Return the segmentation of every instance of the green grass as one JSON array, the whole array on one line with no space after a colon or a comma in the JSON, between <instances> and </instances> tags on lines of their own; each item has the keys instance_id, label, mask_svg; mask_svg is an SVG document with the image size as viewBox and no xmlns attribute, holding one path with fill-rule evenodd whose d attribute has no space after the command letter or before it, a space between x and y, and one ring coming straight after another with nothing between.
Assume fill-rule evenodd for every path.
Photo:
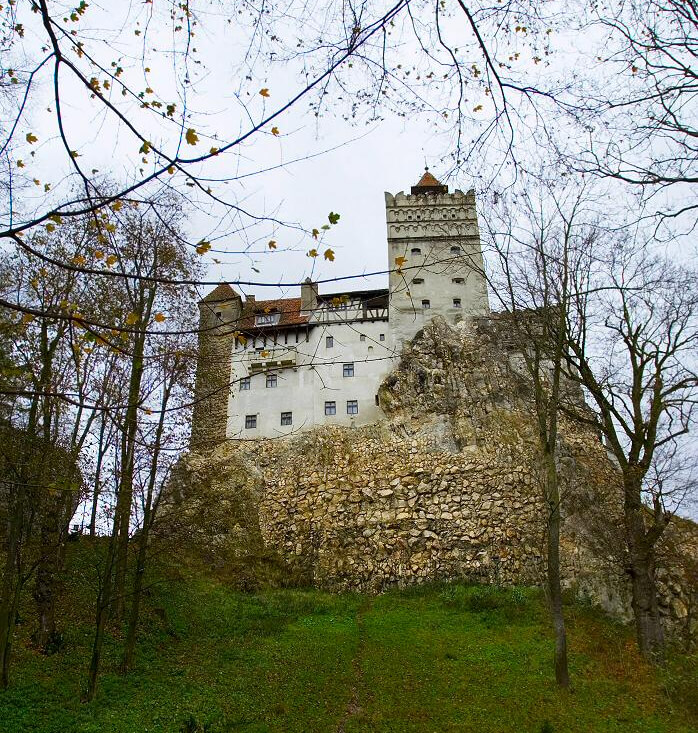
<instances>
[{"instance_id":1,"label":"green grass","mask_svg":"<svg viewBox=\"0 0 698 733\"><path fill-rule=\"evenodd\" d=\"M567 606L573 691L559 691L551 678L551 635L545 608L537 591L439 585L392 592L373 598L354 595L334 596L311 590L281 590L242 595L208 578L177 579L154 586L147 600L135 671L124 677L116 672L122 640L114 630L109 637L98 697L92 704L80 703L91 638L86 616L89 600L75 595L65 610L69 618L63 651L45 658L29 645L29 620L19 627L10 689L0 695L0 732L5 733L123 733L153 731L280 733L384 731L464 732L629 731L686 733L698 730L698 656L676 656L667 670L659 674L639 662L629 630L584 607ZM74 574L87 589L90 572L88 564Z\"/></svg>"}]
</instances>

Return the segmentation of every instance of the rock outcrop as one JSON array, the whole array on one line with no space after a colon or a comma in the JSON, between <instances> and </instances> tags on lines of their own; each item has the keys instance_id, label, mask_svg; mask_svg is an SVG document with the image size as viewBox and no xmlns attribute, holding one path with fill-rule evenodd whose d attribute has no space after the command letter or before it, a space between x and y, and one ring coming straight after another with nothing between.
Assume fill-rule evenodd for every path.
<instances>
[{"instance_id":1,"label":"rock outcrop","mask_svg":"<svg viewBox=\"0 0 698 733\"><path fill-rule=\"evenodd\" d=\"M379 591L387 587L440 579L463 578L481 582L541 584L545 567L545 517L531 409L530 383L515 348L507 342L506 327L494 317L462 323L455 330L436 318L405 349L400 362L383 384L379 394L386 421L359 429L323 427L281 440L229 442L208 453L190 453L177 469L165 510L183 522L201 556L216 567L242 567L252 557L255 566L274 567L276 581L310 583L332 590ZM562 422L560 467L563 477L563 575L565 585L622 618L629 615L628 583L623 573L619 477L596 433L569 422ZM696 629L696 568L698 561L698 527L682 520L670 528L663 546L665 561L659 571L664 612L674 625Z\"/></svg>"}]
</instances>

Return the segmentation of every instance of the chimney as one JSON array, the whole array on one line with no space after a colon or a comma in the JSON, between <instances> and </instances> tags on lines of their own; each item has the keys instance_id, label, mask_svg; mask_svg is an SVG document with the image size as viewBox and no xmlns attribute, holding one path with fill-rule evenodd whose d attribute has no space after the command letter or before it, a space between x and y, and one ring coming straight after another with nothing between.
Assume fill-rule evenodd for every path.
<instances>
[{"instance_id":1,"label":"chimney","mask_svg":"<svg viewBox=\"0 0 698 733\"><path fill-rule=\"evenodd\" d=\"M301 286L301 312L306 312L315 310L318 305L318 289L317 284L312 282L309 277L304 282Z\"/></svg>"},{"instance_id":2,"label":"chimney","mask_svg":"<svg viewBox=\"0 0 698 733\"><path fill-rule=\"evenodd\" d=\"M250 294L246 295L246 303L255 303L255 296Z\"/></svg>"}]
</instances>

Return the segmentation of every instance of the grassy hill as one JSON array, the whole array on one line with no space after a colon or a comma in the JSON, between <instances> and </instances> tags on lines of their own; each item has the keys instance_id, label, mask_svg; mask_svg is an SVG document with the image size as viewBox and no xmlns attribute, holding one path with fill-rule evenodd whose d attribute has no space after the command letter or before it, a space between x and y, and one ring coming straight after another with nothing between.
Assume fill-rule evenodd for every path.
<instances>
[{"instance_id":1,"label":"grassy hill","mask_svg":"<svg viewBox=\"0 0 698 733\"><path fill-rule=\"evenodd\" d=\"M20 625L11 688L0 695L0 732L5 733L114 733L222 731L305 733L376 731L441 733L446 732L634 731L678 733L698 730L698 655L674 654L667 669L658 674L639 661L630 630L583 606L567 606L573 692L558 691L551 679L551 635L544 603L536 590L434 585L369 597L355 595L333 596L308 589L243 594L200 576L156 582L147 600L135 671L124 678L116 672L121 639L112 629L98 698L90 705L79 702L91 643L89 597L66 593L65 612L69 618L63 651L46 658L31 649L29 622ZM77 588L87 588L88 563L72 572Z\"/></svg>"}]
</instances>

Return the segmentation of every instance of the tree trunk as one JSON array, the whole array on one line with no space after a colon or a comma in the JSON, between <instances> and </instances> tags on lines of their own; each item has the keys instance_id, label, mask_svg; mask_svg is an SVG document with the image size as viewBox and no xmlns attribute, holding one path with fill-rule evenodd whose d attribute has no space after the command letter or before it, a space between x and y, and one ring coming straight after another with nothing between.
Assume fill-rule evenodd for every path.
<instances>
[{"instance_id":1,"label":"tree trunk","mask_svg":"<svg viewBox=\"0 0 698 733\"><path fill-rule=\"evenodd\" d=\"M549 510L547 540L547 581L555 639L555 675L557 684L565 688L569 688L569 676L567 650L566 631L563 611L560 569L560 529L561 525L560 506L560 498L557 469L554 456L547 452L545 456L546 466L546 500Z\"/></svg>"},{"instance_id":2,"label":"tree trunk","mask_svg":"<svg viewBox=\"0 0 698 733\"><path fill-rule=\"evenodd\" d=\"M665 642L664 633L658 602L655 574L655 544L646 528L644 514L646 510L642 505L640 487L632 478L625 482L626 503L625 510L626 538L629 554L629 572L632 584L632 606L635 618L637 641L642 656L651 663L660 664L664 661Z\"/></svg>"}]
</instances>

